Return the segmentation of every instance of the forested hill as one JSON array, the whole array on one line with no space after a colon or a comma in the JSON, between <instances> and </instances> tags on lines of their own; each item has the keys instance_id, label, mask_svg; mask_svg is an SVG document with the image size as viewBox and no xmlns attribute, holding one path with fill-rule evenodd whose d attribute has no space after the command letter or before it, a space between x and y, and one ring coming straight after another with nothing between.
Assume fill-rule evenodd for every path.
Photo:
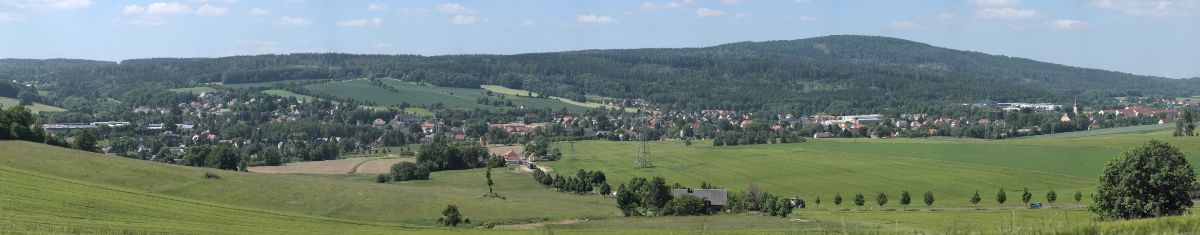
<instances>
[{"instance_id":1,"label":"forested hill","mask_svg":"<svg viewBox=\"0 0 1200 235\"><path fill-rule=\"evenodd\" d=\"M642 98L666 108L697 109L733 109L756 111L852 113L878 111L882 109L919 109L937 105L982 101L1040 102L1105 101L1114 96L1186 96L1200 93L1200 79L1179 80L1073 67L1016 58L942 48L900 39L869 36L827 36L800 40L735 43L702 48L593 50L509 55L458 55L448 56L313 54L238 56L218 58L142 59L111 63L78 62L73 65L42 65L37 70L11 65L12 61L0 60L0 74L18 74L10 78L15 80L49 78L61 85L59 94L75 94L83 96L111 96L130 91L129 86L185 87L207 82L239 83L294 79L356 78L367 76L388 77L455 87L477 87L482 84L497 84L555 96L582 99L587 95L627 98Z\"/></svg>"}]
</instances>

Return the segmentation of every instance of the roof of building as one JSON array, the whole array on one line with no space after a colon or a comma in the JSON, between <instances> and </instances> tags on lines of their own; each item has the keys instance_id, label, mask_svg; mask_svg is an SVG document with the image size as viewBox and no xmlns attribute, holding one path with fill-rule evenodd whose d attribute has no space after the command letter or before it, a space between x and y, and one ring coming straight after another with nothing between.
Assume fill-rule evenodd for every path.
<instances>
[{"instance_id":1,"label":"roof of building","mask_svg":"<svg viewBox=\"0 0 1200 235\"><path fill-rule=\"evenodd\" d=\"M728 195L727 191L724 189L672 189L672 196L678 197L684 195L691 195L699 197L710 201L711 205L725 205L727 201Z\"/></svg>"}]
</instances>

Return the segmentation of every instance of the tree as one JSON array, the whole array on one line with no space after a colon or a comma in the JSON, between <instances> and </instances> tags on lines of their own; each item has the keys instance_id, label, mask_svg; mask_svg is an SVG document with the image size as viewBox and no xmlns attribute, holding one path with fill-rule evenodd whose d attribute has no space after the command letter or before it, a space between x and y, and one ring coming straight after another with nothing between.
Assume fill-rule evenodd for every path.
<instances>
[{"instance_id":1,"label":"tree","mask_svg":"<svg viewBox=\"0 0 1200 235\"><path fill-rule=\"evenodd\" d=\"M1007 201L1007 197L1005 192L1002 187L997 193L995 198L998 203L1000 204L1000 208L1003 208L1003 204Z\"/></svg>"},{"instance_id":2,"label":"tree","mask_svg":"<svg viewBox=\"0 0 1200 235\"><path fill-rule=\"evenodd\" d=\"M599 190L599 194L604 197L605 197L609 196L612 192L611 186L607 183L604 183L600 185Z\"/></svg>"},{"instance_id":3,"label":"tree","mask_svg":"<svg viewBox=\"0 0 1200 235\"><path fill-rule=\"evenodd\" d=\"M864 196L860 193L857 193L854 200L854 204L860 208L865 204L865 200Z\"/></svg>"},{"instance_id":4,"label":"tree","mask_svg":"<svg viewBox=\"0 0 1200 235\"><path fill-rule=\"evenodd\" d=\"M389 177L385 174L379 174L378 176L377 174L376 182L379 183L385 183L389 181L390 181L390 177Z\"/></svg>"},{"instance_id":5,"label":"tree","mask_svg":"<svg viewBox=\"0 0 1200 235\"><path fill-rule=\"evenodd\" d=\"M929 208L935 201L935 199L933 194L931 191L927 191L924 195L924 202Z\"/></svg>"},{"instance_id":6,"label":"tree","mask_svg":"<svg viewBox=\"0 0 1200 235\"><path fill-rule=\"evenodd\" d=\"M708 200L692 195L683 195L683 196L670 200L664 207L661 212L665 215L677 215L681 216L709 214L708 208L711 204Z\"/></svg>"},{"instance_id":7,"label":"tree","mask_svg":"<svg viewBox=\"0 0 1200 235\"><path fill-rule=\"evenodd\" d=\"M840 194L835 194L834 199L835 206L840 206L840 205L843 201L843 199Z\"/></svg>"},{"instance_id":8,"label":"tree","mask_svg":"<svg viewBox=\"0 0 1200 235\"><path fill-rule=\"evenodd\" d=\"M430 172L424 165L419 165L415 163L409 162L402 162L393 165L390 172L392 176L394 181L423 180L428 180Z\"/></svg>"},{"instance_id":9,"label":"tree","mask_svg":"<svg viewBox=\"0 0 1200 235\"><path fill-rule=\"evenodd\" d=\"M1057 197L1057 193L1053 190L1049 190L1051 191L1047 192L1046 197L1047 202L1052 206L1055 201L1056 203Z\"/></svg>"},{"instance_id":10,"label":"tree","mask_svg":"<svg viewBox=\"0 0 1200 235\"><path fill-rule=\"evenodd\" d=\"M83 131L76 135L74 141L74 147L79 150L91 152L98 152L96 137L94 135L91 131Z\"/></svg>"},{"instance_id":11,"label":"tree","mask_svg":"<svg viewBox=\"0 0 1200 235\"><path fill-rule=\"evenodd\" d=\"M1107 164L1093 199L1094 203L1089 209L1105 220L1146 218L1184 214L1193 204L1188 195L1195 180L1195 173L1183 154L1176 148L1164 142L1153 140L1140 147L1124 153Z\"/></svg>"},{"instance_id":12,"label":"tree","mask_svg":"<svg viewBox=\"0 0 1200 235\"><path fill-rule=\"evenodd\" d=\"M486 170L485 176L487 181L487 184L489 188L489 195L493 196L496 195L493 190L493 187L494 183L492 179L491 169L492 169L489 165Z\"/></svg>"},{"instance_id":13,"label":"tree","mask_svg":"<svg viewBox=\"0 0 1200 235\"><path fill-rule=\"evenodd\" d=\"M906 211L907 206L911 204L912 200L912 199L908 191L903 191L900 200L900 204L902 205L902 209L905 209Z\"/></svg>"},{"instance_id":14,"label":"tree","mask_svg":"<svg viewBox=\"0 0 1200 235\"><path fill-rule=\"evenodd\" d=\"M820 205L822 201L820 196L817 196L814 200L814 204L815 206L819 206Z\"/></svg>"},{"instance_id":15,"label":"tree","mask_svg":"<svg viewBox=\"0 0 1200 235\"><path fill-rule=\"evenodd\" d=\"M443 225L452 226L456 226L462 221L461 219L462 217L459 211L457 206L453 205L448 205L442 212L443 217L439 220Z\"/></svg>"},{"instance_id":16,"label":"tree","mask_svg":"<svg viewBox=\"0 0 1200 235\"><path fill-rule=\"evenodd\" d=\"M1077 191L1074 195L1074 200L1076 201L1076 205L1079 205L1083 197L1083 194L1081 192Z\"/></svg>"},{"instance_id":17,"label":"tree","mask_svg":"<svg viewBox=\"0 0 1200 235\"><path fill-rule=\"evenodd\" d=\"M1033 195L1029 191L1027 187L1026 186L1023 190L1022 197L1022 202L1027 205L1031 200Z\"/></svg>"},{"instance_id":18,"label":"tree","mask_svg":"<svg viewBox=\"0 0 1200 235\"><path fill-rule=\"evenodd\" d=\"M622 212L624 216L629 216L633 214L635 208L639 203L638 198L630 189L626 188L625 184L621 184L618 188L616 197L618 205L618 207Z\"/></svg>"},{"instance_id":19,"label":"tree","mask_svg":"<svg viewBox=\"0 0 1200 235\"><path fill-rule=\"evenodd\" d=\"M888 199L886 194L882 192L881 192L877 195L876 200L877 204L879 205L881 209L882 209L884 205L888 202Z\"/></svg>"},{"instance_id":20,"label":"tree","mask_svg":"<svg viewBox=\"0 0 1200 235\"><path fill-rule=\"evenodd\" d=\"M971 196L970 201L974 206L978 207L978 203L981 202L981 197L979 193L979 191L977 191Z\"/></svg>"},{"instance_id":21,"label":"tree","mask_svg":"<svg viewBox=\"0 0 1200 235\"><path fill-rule=\"evenodd\" d=\"M649 203L656 211L660 211L666 203L672 200L672 196L670 192L670 188L662 177L656 177L652 180L651 187L649 193Z\"/></svg>"}]
</instances>

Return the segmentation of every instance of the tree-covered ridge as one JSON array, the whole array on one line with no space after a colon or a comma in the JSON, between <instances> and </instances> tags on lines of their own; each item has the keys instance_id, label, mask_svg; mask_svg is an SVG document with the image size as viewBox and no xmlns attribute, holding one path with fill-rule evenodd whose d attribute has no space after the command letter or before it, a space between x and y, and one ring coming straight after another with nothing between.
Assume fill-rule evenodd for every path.
<instances>
[{"instance_id":1,"label":"tree-covered ridge","mask_svg":"<svg viewBox=\"0 0 1200 235\"><path fill-rule=\"evenodd\" d=\"M937 105L982 101L1063 102L1077 101L1092 102L1115 96L1185 96L1200 92L1200 80L1188 79L1180 80L1066 66L1024 59L948 49L900 39L868 36L828 36L800 40L734 43L701 48L596 50L508 55L460 55L438 56L394 55L360 55L329 53L241 56L214 58L164 58L127 60L118 64L60 63L34 70L12 65L29 61L0 60L0 74L20 74L14 80L49 79L56 85L50 91L87 97L118 97L129 91L128 85L135 83L172 87L182 87L214 82L241 83L299 79L342 79L368 77L388 77L443 86L476 88L484 84L493 84L535 92L542 95L584 100L589 95L623 98L640 98L667 109L730 109L746 111L855 113L878 112L885 109L916 109Z\"/></svg>"}]
</instances>

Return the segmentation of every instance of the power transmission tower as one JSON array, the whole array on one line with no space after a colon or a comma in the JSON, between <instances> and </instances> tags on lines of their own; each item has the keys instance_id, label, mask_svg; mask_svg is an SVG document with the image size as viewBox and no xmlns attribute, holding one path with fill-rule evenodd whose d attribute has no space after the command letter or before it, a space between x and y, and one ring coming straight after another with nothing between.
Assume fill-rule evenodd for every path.
<instances>
[{"instance_id":1,"label":"power transmission tower","mask_svg":"<svg viewBox=\"0 0 1200 235\"><path fill-rule=\"evenodd\" d=\"M653 167L652 163L650 158L651 158L648 148L647 143L648 141L643 137L640 141L640 148L635 164L635 168L648 168Z\"/></svg>"},{"instance_id":2,"label":"power transmission tower","mask_svg":"<svg viewBox=\"0 0 1200 235\"><path fill-rule=\"evenodd\" d=\"M571 160L576 160L576 154L574 144L575 146L575 141L569 141L569 147L568 152L570 161Z\"/></svg>"}]
</instances>

